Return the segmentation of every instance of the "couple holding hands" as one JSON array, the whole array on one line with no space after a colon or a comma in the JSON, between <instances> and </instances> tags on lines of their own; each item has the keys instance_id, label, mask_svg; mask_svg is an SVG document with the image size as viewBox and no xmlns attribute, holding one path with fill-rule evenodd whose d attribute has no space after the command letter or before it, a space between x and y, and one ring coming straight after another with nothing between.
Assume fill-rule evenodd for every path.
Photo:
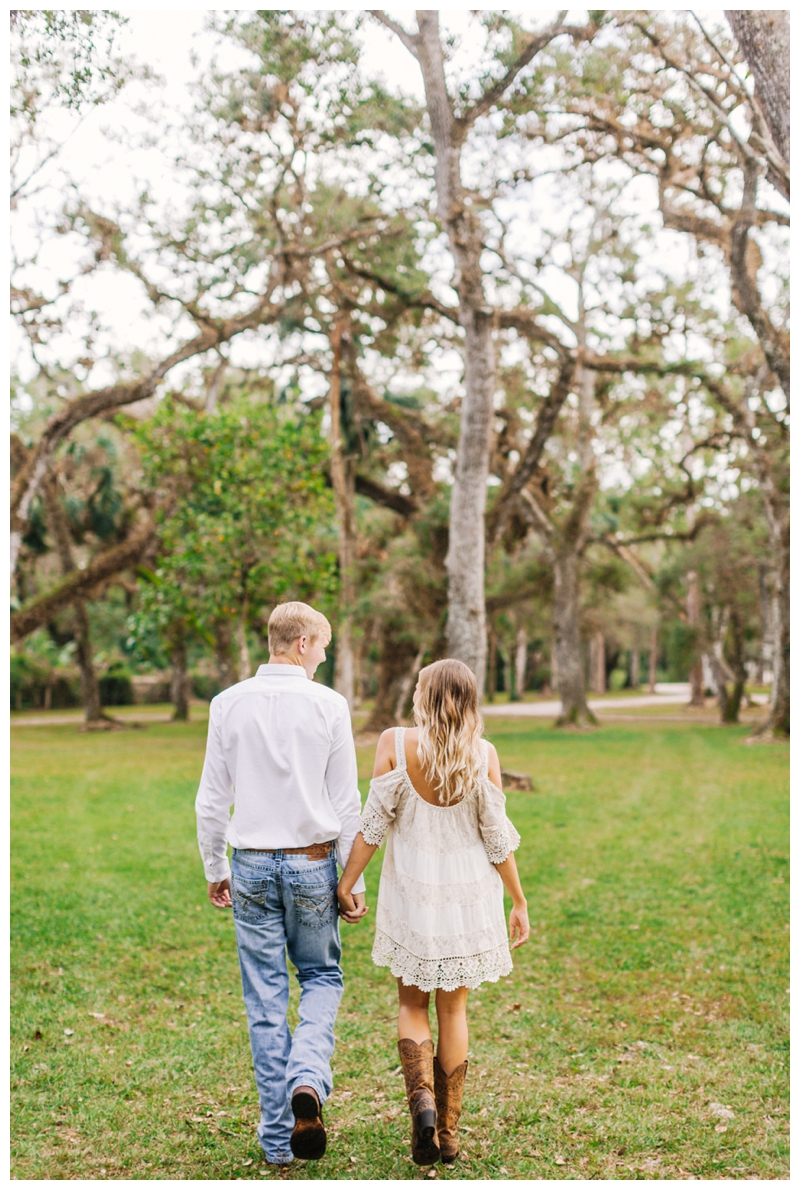
<instances>
[{"instance_id":1,"label":"couple holding hands","mask_svg":"<svg viewBox=\"0 0 800 1190\"><path fill-rule=\"evenodd\" d=\"M346 699L312 679L332 637L328 619L303 602L279 604L268 621L270 659L252 678L228 688L211 701L205 762L196 802L198 838L212 905L232 909L260 1110L258 1136L268 1164L321 1158L327 1145L322 1109L331 1091L335 1020L343 989L339 919L355 925L366 913L363 871L385 839L372 959L396 976L399 997L398 1045L412 1122L412 1157L417 1164L452 1163L458 1155L457 1129L468 1062L467 998L469 989L509 974L512 966L503 905L503 885L513 901L508 927L513 949L527 941L530 926L513 854L521 840L506 816L498 754L483 738L476 680L467 666L456 660L441 660L421 670L414 696L415 728L387 730L380 736L368 798L361 813L354 742ZM287 1024L289 989L287 950L300 986L299 1022L292 1035ZM435 1057L428 1016L430 994L434 992L439 1038Z\"/></svg>"}]
</instances>

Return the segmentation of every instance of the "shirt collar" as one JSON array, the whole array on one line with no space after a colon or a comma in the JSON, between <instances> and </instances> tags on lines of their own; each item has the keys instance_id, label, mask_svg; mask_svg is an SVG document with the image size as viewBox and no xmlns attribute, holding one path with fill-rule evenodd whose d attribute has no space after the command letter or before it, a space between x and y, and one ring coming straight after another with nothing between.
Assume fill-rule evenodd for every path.
<instances>
[{"instance_id":1,"label":"shirt collar","mask_svg":"<svg viewBox=\"0 0 800 1190\"><path fill-rule=\"evenodd\" d=\"M261 664L256 671L256 676L261 677L267 676L294 677L302 676L305 680L309 679L304 667L285 664Z\"/></svg>"}]
</instances>

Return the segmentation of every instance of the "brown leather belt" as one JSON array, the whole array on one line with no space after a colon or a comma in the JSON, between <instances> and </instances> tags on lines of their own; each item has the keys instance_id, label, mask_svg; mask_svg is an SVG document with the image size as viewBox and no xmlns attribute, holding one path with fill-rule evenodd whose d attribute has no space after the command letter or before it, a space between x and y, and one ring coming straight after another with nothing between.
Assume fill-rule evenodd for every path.
<instances>
[{"instance_id":1,"label":"brown leather belt","mask_svg":"<svg viewBox=\"0 0 800 1190\"><path fill-rule=\"evenodd\" d=\"M335 843L331 841L323 843L313 844L306 847L272 849L252 848L246 848L246 850L269 854L275 854L280 852L285 855L295 855L300 854L305 855L311 860L315 860L327 858L334 854Z\"/></svg>"}]
</instances>

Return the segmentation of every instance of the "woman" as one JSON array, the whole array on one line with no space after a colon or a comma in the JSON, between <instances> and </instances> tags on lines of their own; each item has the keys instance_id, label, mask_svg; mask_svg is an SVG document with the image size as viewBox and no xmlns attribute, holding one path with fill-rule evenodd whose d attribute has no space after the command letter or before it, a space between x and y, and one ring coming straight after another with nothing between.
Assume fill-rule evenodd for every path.
<instances>
[{"instance_id":1,"label":"woman","mask_svg":"<svg viewBox=\"0 0 800 1190\"><path fill-rule=\"evenodd\" d=\"M415 728L387 730L380 738L370 790L352 851L337 890L342 913L352 912L352 887L385 837L387 842L380 883L373 962L390 968L399 981L398 1045L412 1120L412 1157L417 1164L454 1161L458 1153L457 1129L468 1063L467 990L509 974L512 964L504 919L503 884L513 900L508 929L515 949L529 938L528 914L513 855L521 839L506 816L498 756L493 746L481 738L483 729L474 674L462 661L442 660L422 669L414 696ZM439 1044L434 1058L428 1014L430 992L434 991Z\"/></svg>"}]
</instances>

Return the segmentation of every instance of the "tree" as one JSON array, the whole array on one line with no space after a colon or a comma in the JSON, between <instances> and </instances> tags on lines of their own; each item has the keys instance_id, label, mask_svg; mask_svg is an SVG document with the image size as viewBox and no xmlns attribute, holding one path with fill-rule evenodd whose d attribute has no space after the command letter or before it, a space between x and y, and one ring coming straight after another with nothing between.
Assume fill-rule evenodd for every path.
<instances>
[{"instance_id":1,"label":"tree","mask_svg":"<svg viewBox=\"0 0 800 1190\"><path fill-rule=\"evenodd\" d=\"M238 397L208 415L167 401L136 433L143 453L144 484L156 501L160 554L143 592L142 606L134 622L136 632L146 633L154 623L164 635L173 664L177 715L186 718L186 644L190 634L215 644L234 637L237 681L252 676L247 633L253 626L263 632L272 606L286 596L329 601L335 584L332 555L323 542L332 510L323 472L327 452L317 416Z\"/></svg>"},{"instance_id":2,"label":"tree","mask_svg":"<svg viewBox=\"0 0 800 1190\"><path fill-rule=\"evenodd\" d=\"M631 14L619 26L624 36L588 53L580 78L554 79L553 106L575 119L570 132L575 154L591 160L614 158L628 165L633 173L654 180L664 226L692 237L700 257L728 273L732 320L723 315L725 337L717 337L709 360L691 360L686 372L697 377L711 401L727 418L724 428L743 440L763 497L775 575L778 647L770 718L765 729L767 736L789 732L789 517L787 480L788 408L790 385L789 341L786 327L787 289L782 230L789 222L779 196L759 182L765 173L782 195L788 193L788 163L776 149L758 106L735 70L736 53L721 28L710 32L698 21L696 29L679 19ZM708 302L708 316L720 303L719 280L715 297ZM570 134L562 128L562 142L569 143Z\"/></svg>"},{"instance_id":3,"label":"tree","mask_svg":"<svg viewBox=\"0 0 800 1190\"><path fill-rule=\"evenodd\" d=\"M776 149L788 167L790 162L790 36L788 10L726 10L726 17L753 74L755 98ZM770 181L788 198L788 168L779 172L771 170ZM753 130L765 140L764 129Z\"/></svg>"},{"instance_id":4,"label":"tree","mask_svg":"<svg viewBox=\"0 0 800 1190\"><path fill-rule=\"evenodd\" d=\"M464 396L449 519L447 645L449 654L465 661L476 673L479 690L484 688L486 640L484 581L486 492L491 451L496 370L494 334L495 311L487 291L485 272L481 259L485 235L475 200L463 183L462 152L469 134L479 120L500 105L519 75L554 38L566 33L579 40L592 36L593 26L580 28L564 25L564 14L539 34L529 33L512 21L497 17L492 30L510 34L512 50L498 53L481 85L478 97L463 95L456 101L446 79L445 62L437 11L418 11L418 32L409 33L381 11L374 14L384 25L393 30L418 61L423 78L435 160L436 211L441 227L445 231L455 267L453 286L458 296L458 320L464 334Z\"/></svg>"}]
</instances>

